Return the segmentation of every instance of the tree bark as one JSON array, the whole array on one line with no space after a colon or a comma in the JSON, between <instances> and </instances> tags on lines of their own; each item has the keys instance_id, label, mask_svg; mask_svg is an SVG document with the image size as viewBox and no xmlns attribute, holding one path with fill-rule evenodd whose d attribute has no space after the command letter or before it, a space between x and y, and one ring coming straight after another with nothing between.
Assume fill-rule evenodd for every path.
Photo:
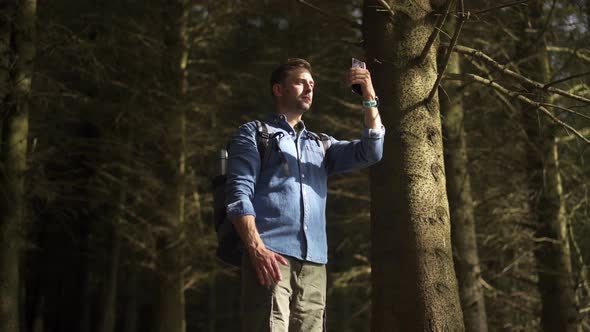
<instances>
[{"instance_id":1,"label":"tree bark","mask_svg":"<svg viewBox=\"0 0 590 332\"><path fill-rule=\"evenodd\" d=\"M35 309L35 314L33 319L33 323L31 327L31 331L34 332L43 332L44 330L44 315L43 315L45 307L45 299L42 295L39 299Z\"/></svg>"},{"instance_id":2,"label":"tree bark","mask_svg":"<svg viewBox=\"0 0 590 332\"><path fill-rule=\"evenodd\" d=\"M546 332L559 330L566 332L580 331L571 261L571 257L567 227L567 222L561 178L559 171L559 154L556 139L557 126L542 119L539 126L539 119L535 116L526 116L525 126L528 138L535 148L528 150L528 162L530 187L533 191L532 201L530 205L533 214L537 222L537 229L534 236L539 241L534 252L538 271L538 286L541 297L542 310L541 315L541 328ZM551 103L550 97L546 102Z\"/></svg>"},{"instance_id":3,"label":"tree bark","mask_svg":"<svg viewBox=\"0 0 590 332\"><path fill-rule=\"evenodd\" d=\"M118 277L121 243L120 235L118 234L117 225L113 225L113 234L112 239L113 243L111 251L110 267L106 283L104 287L105 293L104 305L101 311L101 316L98 327L98 332L113 332L115 328L116 314L116 303L118 291ZM125 197L124 192L121 196Z\"/></svg>"},{"instance_id":4,"label":"tree bark","mask_svg":"<svg viewBox=\"0 0 590 332\"><path fill-rule=\"evenodd\" d=\"M172 155L176 160L169 171L163 175L167 176L172 175L173 181L167 202L170 212L166 214L170 220L165 220L166 225L171 230L166 237L161 253L161 273L159 301L159 332L182 332L186 331L184 286L182 249L184 241L185 173L186 165L185 139L186 131L186 120L184 99L186 95L187 87L188 29L187 25L188 13L188 5L187 0L166 0L164 4L163 12L165 25L164 40L166 49L163 59L163 79L171 86L170 96L177 96L176 101L170 104L165 116L171 141Z\"/></svg>"},{"instance_id":5,"label":"tree bark","mask_svg":"<svg viewBox=\"0 0 590 332\"><path fill-rule=\"evenodd\" d=\"M532 202L530 202L531 211L537 222L537 229L534 236L539 241L534 252L538 271L538 287L541 297L542 310L541 315L541 326L544 332L555 331L574 332L580 330L575 293L575 288L572 270L570 249L567 231L567 222L561 178L559 171L559 158L556 140L557 125L548 123L543 118L540 126L538 117L526 116L525 124L528 138L535 148L528 152L528 162L530 187L533 191Z\"/></svg>"},{"instance_id":6,"label":"tree bark","mask_svg":"<svg viewBox=\"0 0 590 332\"><path fill-rule=\"evenodd\" d=\"M368 0L364 2L364 36L367 60L377 92L381 100L380 112L387 127L383 160L371 168L371 213L372 307L371 330L379 331L464 331L464 326L452 256L448 203L446 191L438 96L426 103L426 99L434 85L437 75L436 49L438 40L430 49L423 64L417 61L434 27L434 9L429 1L398 2L386 1L393 9L394 15L382 10L382 1Z\"/></svg>"},{"instance_id":7,"label":"tree bark","mask_svg":"<svg viewBox=\"0 0 590 332\"><path fill-rule=\"evenodd\" d=\"M537 223L536 238L538 242L534 253L538 271L538 287L541 298L541 326L544 332L554 331L577 332L580 328L576 304L569 243L567 231L567 223L562 184L559 168L559 156L556 135L559 126L527 110L523 110L524 124L529 143L527 154L528 181L531 192L530 209ZM545 37L538 35L543 32L546 18L543 17L543 1L537 1L530 4L526 17L525 24L536 32L525 36L525 45L521 46L529 54L519 54L523 56L535 56L524 67L534 79L544 82L549 82L551 75L550 61L546 49ZM552 103L551 97L546 97L545 102ZM532 45L536 40L538 45Z\"/></svg>"},{"instance_id":8,"label":"tree bark","mask_svg":"<svg viewBox=\"0 0 590 332\"><path fill-rule=\"evenodd\" d=\"M567 234L567 224L559 166L558 152L555 137L555 129L552 124L545 127L546 133L537 136L538 130L528 130L529 140L538 139L542 141L540 148L543 160L541 168L536 168L538 174L532 175L531 183L540 191L536 192L537 196L532 206L537 219L538 227L536 237L540 241L535 251L539 280L538 285L542 303L541 326L545 332L561 330L569 332L580 331L579 320L574 293L575 286L573 280L569 242ZM530 156L529 165L536 164L540 155Z\"/></svg>"},{"instance_id":9,"label":"tree bark","mask_svg":"<svg viewBox=\"0 0 590 332\"><path fill-rule=\"evenodd\" d=\"M128 176L123 169L127 169L131 167L132 144L132 132L128 125L123 125L118 131L125 142L118 151L117 158L122 165L121 169L118 172L119 183L116 213L114 218L115 222L110 225L112 236L110 267L104 288L106 293L100 318L98 332L113 332L115 329L117 305L117 299L119 287L118 277L120 268L120 260L122 248L120 229L125 223L125 208L127 203L129 183Z\"/></svg>"},{"instance_id":10,"label":"tree bark","mask_svg":"<svg viewBox=\"0 0 590 332\"><path fill-rule=\"evenodd\" d=\"M217 274L214 274L209 277L209 282L208 286L209 290L208 303L207 302L209 315L208 316L208 331L213 332L218 331L216 322L218 318L217 312L218 314L217 305Z\"/></svg>"},{"instance_id":11,"label":"tree bark","mask_svg":"<svg viewBox=\"0 0 590 332\"><path fill-rule=\"evenodd\" d=\"M485 308L484 292L480 282L481 272L477 247L473 200L472 201L469 167L464 126L464 117L462 91L460 81L451 81L445 86L450 98L442 97L440 102L443 119L443 130L446 138L445 145L445 155L447 187L449 199L451 222L451 235L453 246L455 269L459 283L459 289L466 331L487 332L487 318ZM452 54L447 69L448 73L460 73L459 55Z\"/></svg>"},{"instance_id":12,"label":"tree bark","mask_svg":"<svg viewBox=\"0 0 590 332\"><path fill-rule=\"evenodd\" d=\"M25 200L25 193L24 182L26 167L29 118L29 109L35 45L36 0L25 0L2 5L12 20L9 25L9 38L8 51L10 67L7 74L2 75L5 80L0 84L8 86L2 101L3 110L0 116L3 120L0 141L0 217L0 284L0 331L18 332L20 316L20 256L23 242L22 229ZM1 42L7 40L3 37Z\"/></svg>"},{"instance_id":13,"label":"tree bark","mask_svg":"<svg viewBox=\"0 0 590 332\"><path fill-rule=\"evenodd\" d=\"M135 266L130 266L128 272L128 276L126 281L126 285L127 301L125 304L124 313L124 325L123 332L138 332L138 314L139 304L138 283L139 281L137 267Z\"/></svg>"},{"instance_id":14,"label":"tree bark","mask_svg":"<svg viewBox=\"0 0 590 332\"><path fill-rule=\"evenodd\" d=\"M93 296L92 287L93 279L91 269L91 262L86 258L82 259L83 264L81 276L83 280L80 292L80 298L79 303L81 304L80 313L78 320L78 332L91 332L93 304ZM82 239L81 251L84 252L89 250L89 242L88 233L85 232Z\"/></svg>"},{"instance_id":15,"label":"tree bark","mask_svg":"<svg viewBox=\"0 0 590 332\"><path fill-rule=\"evenodd\" d=\"M10 43L11 29L12 9L8 2L4 1L0 3L0 101L4 103L9 91L9 71L10 61L13 57L11 54ZM3 117L0 117L0 138L2 137ZM2 154L2 144L0 144L0 154Z\"/></svg>"}]
</instances>

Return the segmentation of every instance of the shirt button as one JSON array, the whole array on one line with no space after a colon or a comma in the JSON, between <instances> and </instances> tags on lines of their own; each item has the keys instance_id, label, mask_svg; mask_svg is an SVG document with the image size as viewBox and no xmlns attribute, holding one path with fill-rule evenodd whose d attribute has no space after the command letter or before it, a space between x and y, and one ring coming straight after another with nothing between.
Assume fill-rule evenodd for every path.
<instances>
[{"instance_id":1,"label":"shirt button","mask_svg":"<svg viewBox=\"0 0 590 332\"><path fill-rule=\"evenodd\" d=\"M304 229L307 230L308 228L307 224L306 226L305 224Z\"/></svg>"},{"instance_id":2,"label":"shirt button","mask_svg":"<svg viewBox=\"0 0 590 332\"><path fill-rule=\"evenodd\" d=\"M305 178L305 176L306 175L302 174L302 178Z\"/></svg>"}]
</instances>

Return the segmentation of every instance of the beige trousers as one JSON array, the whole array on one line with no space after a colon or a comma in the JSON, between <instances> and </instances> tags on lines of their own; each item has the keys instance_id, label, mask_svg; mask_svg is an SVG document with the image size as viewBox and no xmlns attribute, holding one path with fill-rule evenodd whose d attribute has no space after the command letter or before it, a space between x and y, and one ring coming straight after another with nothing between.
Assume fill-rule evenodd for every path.
<instances>
[{"instance_id":1,"label":"beige trousers","mask_svg":"<svg viewBox=\"0 0 590 332\"><path fill-rule=\"evenodd\" d=\"M288 267L279 263L283 280L270 287L261 286L247 254L242 261L241 319L242 323L242 332L325 332L326 275L325 265L306 262L284 256L288 262Z\"/></svg>"}]
</instances>

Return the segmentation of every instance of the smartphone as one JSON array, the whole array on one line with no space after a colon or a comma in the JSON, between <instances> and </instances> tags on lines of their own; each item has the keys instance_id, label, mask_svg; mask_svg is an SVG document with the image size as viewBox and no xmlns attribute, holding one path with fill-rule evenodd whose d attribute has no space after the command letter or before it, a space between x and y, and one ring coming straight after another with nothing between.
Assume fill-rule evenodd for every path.
<instances>
[{"instance_id":1,"label":"smartphone","mask_svg":"<svg viewBox=\"0 0 590 332\"><path fill-rule=\"evenodd\" d=\"M366 69L366 63L355 58L352 58L352 62L351 67L357 67L361 68ZM362 96L362 90L360 84L353 84L351 87L352 91Z\"/></svg>"}]
</instances>

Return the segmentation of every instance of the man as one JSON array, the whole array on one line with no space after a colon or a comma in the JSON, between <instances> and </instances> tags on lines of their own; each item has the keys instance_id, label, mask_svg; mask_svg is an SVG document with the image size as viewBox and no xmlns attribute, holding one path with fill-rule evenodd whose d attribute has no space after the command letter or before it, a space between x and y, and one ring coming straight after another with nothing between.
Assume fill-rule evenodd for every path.
<instances>
[{"instance_id":1,"label":"man","mask_svg":"<svg viewBox=\"0 0 590 332\"><path fill-rule=\"evenodd\" d=\"M377 107L378 102L368 69L351 68L348 77L348 84L358 84L362 87L364 124L362 140L340 141L327 136L329 148L315 135L307 131L301 117L312 105L314 84L309 63L302 59L290 59L272 72L270 84L277 111L266 120L271 138L262 161L257 146L257 127L254 121L240 127L229 146L229 160L227 188L227 214L244 243L246 254L242 261L242 291L241 310L243 332L272 331L322 331L325 312L327 247L325 224L325 212L327 188L327 176L368 166L381 159L384 133Z\"/></svg>"}]
</instances>

